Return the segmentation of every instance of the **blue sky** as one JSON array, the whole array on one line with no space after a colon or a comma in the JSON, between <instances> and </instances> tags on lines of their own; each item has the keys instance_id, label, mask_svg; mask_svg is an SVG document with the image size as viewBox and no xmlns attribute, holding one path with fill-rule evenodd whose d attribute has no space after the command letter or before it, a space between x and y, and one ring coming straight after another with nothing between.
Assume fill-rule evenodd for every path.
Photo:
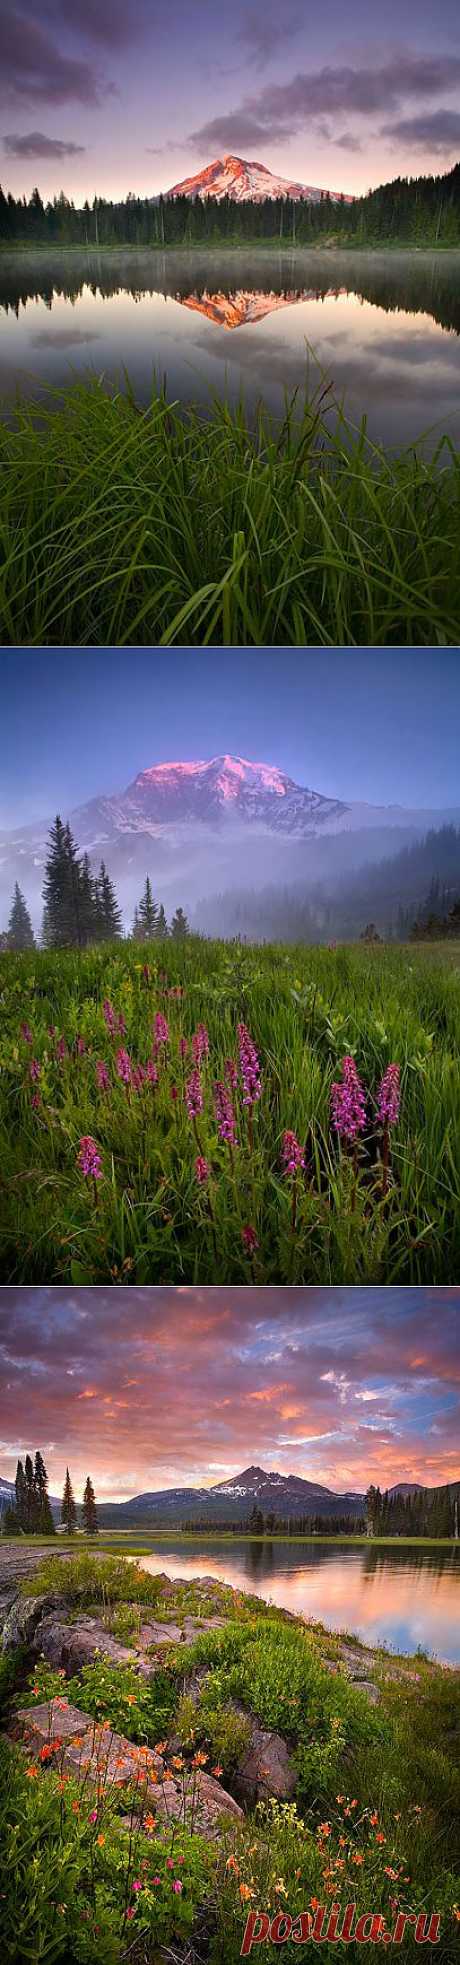
<instances>
[{"instance_id":1,"label":"blue sky","mask_svg":"<svg viewBox=\"0 0 460 1965\"><path fill-rule=\"evenodd\" d=\"M140 770L158 762L234 752L279 766L298 781L337 797L438 808L460 804L459 734L460 720L460 663L457 649L236 650L78 649L2 650L2 732L0 740L0 826L8 828L77 805L93 795L124 788Z\"/></svg>"},{"instance_id":2,"label":"blue sky","mask_svg":"<svg viewBox=\"0 0 460 1965\"><path fill-rule=\"evenodd\" d=\"M36 181L45 197L62 189L80 203L86 195L125 196L129 189L146 194L165 188L228 151L259 160L288 177L330 188L358 191L394 175L449 167L460 153L460 26L457 0L404 0L386 0L385 9L370 8L367 0L326 0L316 9L305 0L235 0L231 7L203 0L109 0L8 0L4 0L0 25L0 79L2 176L9 189L29 193Z\"/></svg>"}]
</instances>

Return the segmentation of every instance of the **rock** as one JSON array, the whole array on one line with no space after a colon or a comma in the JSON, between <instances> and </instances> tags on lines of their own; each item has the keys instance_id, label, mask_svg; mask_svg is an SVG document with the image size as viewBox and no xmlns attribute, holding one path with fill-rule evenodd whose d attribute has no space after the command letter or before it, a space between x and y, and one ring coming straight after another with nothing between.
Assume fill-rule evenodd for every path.
<instances>
[{"instance_id":1,"label":"rock","mask_svg":"<svg viewBox=\"0 0 460 1965\"><path fill-rule=\"evenodd\" d=\"M98 1653L114 1663L136 1665L136 1655L132 1648L122 1645L107 1632L99 1620L91 1617L79 1618L72 1623L66 1623L53 1616L43 1618L35 1632L34 1650L43 1655L49 1664L57 1668L63 1668L69 1676L81 1670L83 1665L92 1663Z\"/></svg>"},{"instance_id":2,"label":"rock","mask_svg":"<svg viewBox=\"0 0 460 1965\"><path fill-rule=\"evenodd\" d=\"M285 1740L278 1733L261 1728L256 1720L252 1720L250 1741L238 1766L235 1784L242 1799L252 1805L255 1801L272 1797L280 1801L293 1799L297 1785L297 1774Z\"/></svg>"},{"instance_id":3,"label":"rock","mask_svg":"<svg viewBox=\"0 0 460 1965\"><path fill-rule=\"evenodd\" d=\"M60 1764L76 1778L87 1781L96 1788L120 1787L134 1780L138 1785L141 1799L147 1798L157 1819L182 1821L211 1840L218 1836L226 1819L241 1820L241 1807L220 1785L217 1780L200 1769L180 1775L168 1766L156 1750L134 1744L112 1730L108 1724L98 1725L89 1715L59 1698L36 1707L21 1710L17 1717L17 1732L27 1748L36 1752L60 1742Z\"/></svg>"},{"instance_id":4,"label":"rock","mask_svg":"<svg viewBox=\"0 0 460 1965\"><path fill-rule=\"evenodd\" d=\"M46 1744L58 1740L69 1742L77 1736L85 1736L93 1727L93 1721L90 1715L71 1705L64 1698L60 1697L18 1712L16 1725L20 1736L26 1744L38 1751Z\"/></svg>"},{"instance_id":5,"label":"rock","mask_svg":"<svg viewBox=\"0 0 460 1965\"><path fill-rule=\"evenodd\" d=\"M58 1606L63 1600L49 1593L35 1598L16 1597L10 1609L3 1628L2 1648L5 1653L22 1645L33 1645L36 1632L45 1613Z\"/></svg>"}]
</instances>

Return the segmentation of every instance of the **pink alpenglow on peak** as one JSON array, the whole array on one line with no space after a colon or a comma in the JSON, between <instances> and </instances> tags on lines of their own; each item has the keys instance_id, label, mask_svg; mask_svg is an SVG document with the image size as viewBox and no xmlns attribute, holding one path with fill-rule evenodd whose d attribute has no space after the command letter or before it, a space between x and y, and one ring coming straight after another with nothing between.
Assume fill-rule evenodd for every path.
<instances>
[{"instance_id":1,"label":"pink alpenglow on peak","mask_svg":"<svg viewBox=\"0 0 460 1965\"><path fill-rule=\"evenodd\" d=\"M331 1090L331 1114L333 1124L340 1137L345 1139L349 1144L353 1144L366 1125L366 1116L365 1093L353 1057L347 1055L342 1062L342 1083L333 1083Z\"/></svg>"},{"instance_id":2,"label":"pink alpenglow on peak","mask_svg":"<svg viewBox=\"0 0 460 1965\"><path fill-rule=\"evenodd\" d=\"M261 1098L260 1063L257 1052L246 1026L239 1022L237 1029L240 1060L240 1069L244 1090L243 1105L252 1106Z\"/></svg>"},{"instance_id":3,"label":"pink alpenglow on peak","mask_svg":"<svg viewBox=\"0 0 460 1965\"><path fill-rule=\"evenodd\" d=\"M103 1170L99 1150L97 1144L91 1136L83 1136L80 1141L77 1165L85 1178L91 1178L96 1181L102 1178Z\"/></svg>"},{"instance_id":4,"label":"pink alpenglow on peak","mask_svg":"<svg viewBox=\"0 0 460 1965\"><path fill-rule=\"evenodd\" d=\"M203 1095L200 1078L199 1070L195 1069L191 1074L186 1086L186 1104L189 1117L193 1120L203 1111Z\"/></svg>"},{"instance_id":5,"label":"pink alpenglow on peak","mask_svg":"<svg viewBox=\"0 0 460 1965\"><path fill-rule=\"evenodd\" d=\"M381 1080L378 1095L377 1116L382 1126L386 1128L396 1125L399 1117L400 1103L400 1066L394 1063L388 1066Z\"/></svg>"},{"instance_id":6,"label":"pink alpenglow on peak","mask_svg":"<svg viewBox=\"0 0 460 1965\"><path fill-rule=\"evenodd\" d=\"M295 1135L292 1131L286 1130L283 1137L282 1158L284 1171L287 1176L295 1177L300 1170L304 1169L305 1163L301 1147Z\"/></svg>"},{"instance_id":7,"label":"pink alpenglow on peak","mask_svg":"<svg viewBox=\"0 0 460 1965\"><path fill-rule=\"evenodd\" d=\"M269 199L288 199L293 202L317 203L326 195L330 197L332 203L353 203L353 197L346 193L331 191L325 192L322 188L283 178L273 172L265 165L255 160L248 160L231 153L227 153L193 175L174 184L165 195L167 199L178 197L221 199L227 197L234 202L259 202Z\"/></svg>"}]
</instances>

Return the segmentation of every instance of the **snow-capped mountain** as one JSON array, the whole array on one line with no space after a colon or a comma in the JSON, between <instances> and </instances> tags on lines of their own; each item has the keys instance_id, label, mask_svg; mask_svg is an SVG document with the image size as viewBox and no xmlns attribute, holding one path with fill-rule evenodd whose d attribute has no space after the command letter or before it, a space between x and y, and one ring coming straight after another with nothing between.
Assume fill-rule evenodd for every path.
<instances>
[{"instance_id":1,"label":"snow-capped mountain","mask_svg":"<svg viewBox=\"0 0 460 1965\"><path fill-rule=\"evenodd\" d=\"M351 204L354 198L340 192L326 192L320 188L288 180L273 173L265 166L255 161L249 161L230 153L216 160L199 172L177 183L164 195L168 198L183 196L193 199L211 197L219 201L225 197L237 202L249 201L260 202L266 199L289 199L296 202L317 203L328 194L333 203L345 202Z\"/></svg>"},{"instance_id":2,"label":"snow-capped mountain","mask_svg":"<svg viewBox=\"0 0 460 1965\"><path fill-rule=\"evenodd\" d=\"M434 812L347 802L298 783L277 766L224 753L213 758L162 762L147 767L121 792L96 797L61 816L69 822L80 853L87 852L96 869L103 857L129 914L148 873L166 907L185 901L189 908L203 896L237 884L261 886L268 878L294 881L309 869L313 877L318 853L351 854L355 865L391 852L434 825L460 822L460 812ZM43 877L52 812L48 820L0 834L0 908L4 914L17 880L36 919L40 918Z\"/></svg>"},{"instance_id":3,"label":"snow-capped mountain","mask_svg":"<svg viewBox=\"0 0 460 1965\"><path fill-rule=\"evenodd\" d=\"M120 1504L106 1504L100 1511L101 1520L107 1526L123 1517L125 1521L176 1524L186 1521L224 1522L237 1521L246 1524L254 1507L260 1508L264 1515L271 1512L283 1520L308 1514L349 1515L352 1520L361 1519L364 1513L364 1496L356 1493L338 1495L325 1487L293 1475L285 1476L276 1472L268 1472L257 1466L251 1466L232 1478L207 1488L200 1487L147 1492Z\"/></svg>"},{"instance_id":4,"label":"snow-capped mountain","mask_svg":"<svg viewBox=\"0 0 460 1965\"><path fill-rule=\"evenodd\" d=\"M314 289L302 288L279 294L274 291L261 292L251 289L236 288L230 292L218 291L213 293L193 294L177 297L182 305L190 311L198 313L216 325L229 330L259 322L272 313L314 297Z\"/></svg>"}]
</instances>

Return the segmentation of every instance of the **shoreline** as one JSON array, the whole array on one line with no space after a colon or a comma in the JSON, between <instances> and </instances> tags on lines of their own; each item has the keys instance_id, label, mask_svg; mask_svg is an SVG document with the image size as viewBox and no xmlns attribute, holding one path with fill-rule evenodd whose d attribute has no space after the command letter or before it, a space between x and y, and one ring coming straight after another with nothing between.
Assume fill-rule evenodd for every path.
<instances>
[{"instance_id":1,"label":"shoreline","mask_svg":"<svg viewBox=\"0 0 460 1965\"><path fill-rule=\"evenodd\" d=\"M195 243L135 244L131 242L96 245L38 242L34 244L0 241L0 267L10 259L15 263L21 258L31 260L79 258L96 263L100 260L125 256L131 259L146 258L161 261L163 257L225 259L290 258L301 262L326 255L329 260L346 256L395 258L399 255L419 260L425 257L445 259L449 257L460 264L460 241L457 246L427 243L422 245L401 241L391 241L378 243L345 241L341 244L325 240L306 246L274 239L251 242L200 242Z\"/></svg>"}]
</instances>

